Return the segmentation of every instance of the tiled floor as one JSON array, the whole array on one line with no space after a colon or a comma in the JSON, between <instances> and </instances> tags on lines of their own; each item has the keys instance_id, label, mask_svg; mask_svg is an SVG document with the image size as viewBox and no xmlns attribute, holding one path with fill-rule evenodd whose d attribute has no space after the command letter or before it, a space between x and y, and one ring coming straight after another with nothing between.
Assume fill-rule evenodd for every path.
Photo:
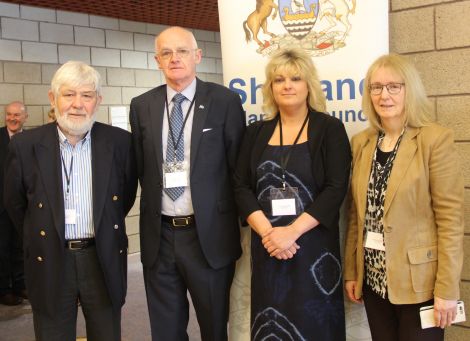
<instances>
[{"instance_id":1,"label":"tiled floor","mask_svg":"<svg viewBox=\"0 0 470 341\"><path fill-rule=\"evenodd\" d=\"M145 296L140 258L139 254L129 255L128 292L126 302L122 312L122 333L123 341L151 341L150 329ZM0 340L5 341L33 341L34 337L31 307L27 302L19 306L15 307L9 307L0 305ZM370 335L364 311L361 306L346 303L347 337L347 341L363 341L370 340ZM194 341L200 340L199 328L192 309L188 328L189 340ZM77 328L77 337L85 337L85 330L83 317L80 312ZM247 340L237 340L233 339L230 341L249 341ZM86 340L82 338L78 340Z\"/></svg>"}]
</instances>

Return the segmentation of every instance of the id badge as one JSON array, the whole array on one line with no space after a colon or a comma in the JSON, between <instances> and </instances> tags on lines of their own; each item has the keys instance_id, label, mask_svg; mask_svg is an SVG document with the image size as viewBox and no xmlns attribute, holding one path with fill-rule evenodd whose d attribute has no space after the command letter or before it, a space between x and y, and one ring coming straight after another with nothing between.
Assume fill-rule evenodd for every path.
<instances>
[{"instance_id":1,"label":"id badge","mask_svg":"<svg viewBox=\"0 0 470 341\"><path fill-rule=\"evenodd\" d=\"M74 225L76 224L77 217L76 210L77 209L65 209L65 224Z\"/></svg>"},{"instance_id":2,"label":"id badge","mask_svg":"<svg viewBox=\"0 0 470 341\"><path fill-rule=\"evenodd\" d=\"M189 176L187 167L186 162L182 161L175 161L177 162L165 163L164 166L164 188L187 187L189 184Z\"/></svg>"},{"instance_id":3,"label":"id badge","mask_svg":"<svg viewBox=\"0 0 470 341\"><path fill-rule=\"evenodd\" d=\"M382 251L385 251L384 241L383 239L383 235L382 233L367 231L365 244L364 247Z\"/></svg>"},{"instance_id":4,"label":"id badge","mask_svg":"<svg viewBox=\"0 0 470 341\"><path fill-rule=\"evenodd\" d=\"M164 180L164 186L165 188L184 187L188 186L188 176L187 171L178 171L180 172L167 173L163 174L165 175Z\"/></svg>"},{"instance_id":5,"label":"id badge","mask_svg":"<svg viewBox=\"0 0 470 341\"><path fill-rule=\"evenodd\" d=\"M297 215L297 203L298 189L293 187L289 187L287 188L272 188L270 191L270 196L272 211L272 216L282 216Z\"/></svg>"}]
</instances>

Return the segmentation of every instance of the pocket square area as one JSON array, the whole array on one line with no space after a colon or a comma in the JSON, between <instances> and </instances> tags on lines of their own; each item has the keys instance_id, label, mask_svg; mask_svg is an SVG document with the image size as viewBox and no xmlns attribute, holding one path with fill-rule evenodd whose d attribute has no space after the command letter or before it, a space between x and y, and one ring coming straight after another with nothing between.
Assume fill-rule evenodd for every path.
<instances>
[{"instance_id":1,"label":"pocket square area","mask_svg":"<svg viewBox=\"0 0 470 341\"><path fill-rule=\"evenodd\" d=\"M203 133L209 131L213 129L211 128L204 128L202 131Z\"/></svg>"}]
</instances>

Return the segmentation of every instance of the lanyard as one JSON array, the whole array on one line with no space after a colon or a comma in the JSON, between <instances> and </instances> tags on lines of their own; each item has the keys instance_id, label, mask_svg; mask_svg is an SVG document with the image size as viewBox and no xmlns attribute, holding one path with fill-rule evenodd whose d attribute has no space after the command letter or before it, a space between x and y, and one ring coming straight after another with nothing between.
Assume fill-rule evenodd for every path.
<instances>
[{"instance_id":1,"label":"lanyard","mask_svg":"<svg viewBox=\"0 0 470 341\"><path fill-rule=\"evenodd\" d=\"M73 156L72 154L71 161L69 171L68 173L67 170L64 159L63 155L61 155L62 163L64 170L65 173L67 186L66 190L67 198L69 194L69 193L71 178L72 169L73 163Z\"/></svg>"},{"instance_id":2,"label":"lanyard","mask_svg":"<svg viewBox=\"0 0 470 341\"><path fill-rule=\"evenodd\" d=\"M377 197L375 197L386 189L387 183L393 164L395 158L401 141L407 127L404 127L396 143L392 152L388 157L380 173L378 170L377 151L380 145L384 138L385 134L379 133L375 150L373 157L372 166L372 180L373 182L372 187L374 195L372 206L372 210L377 218L377 211L379 206L383 206L385 197L385 195L380 195Z\"/></svg>"},{"instance_id":3,"label":"lanyard","mask_svg":"<svg viewBox=\"0 0 470 341\"><path fill-rule=\"evenodd\" d=\"M183 126L182 126L178 137L176 141L175 142L175 137L173 131L172 126L170 123L169 108L167 98L165 98L165 103L169 128L169 133L171 137L173 145L174 153L174 158L176 162L176 152L178 148L179 143L183 134L184 129L192 107L194 103L195 99L196 96L194 96L188 109L183 122Z\"/></svg>"},{"instance_id":4,"label":"lanyard","mask_svg":"<svg viewBox=\"0 0 470 341\"><path fill-rule=\"evenodd\" d=\"M296 145L302 133L307 122L309 117L308 112L300 130L293 144L294 145L289 146L287 153L288 154L284 153L283 139L282 126L282 121L280 117L279 118L279 128L280 136L281 156L281 161L282 177L283 189L285 190L286 185L285 178L285 171L292 151L292 147Z\"/></svg>"}]
</instances>

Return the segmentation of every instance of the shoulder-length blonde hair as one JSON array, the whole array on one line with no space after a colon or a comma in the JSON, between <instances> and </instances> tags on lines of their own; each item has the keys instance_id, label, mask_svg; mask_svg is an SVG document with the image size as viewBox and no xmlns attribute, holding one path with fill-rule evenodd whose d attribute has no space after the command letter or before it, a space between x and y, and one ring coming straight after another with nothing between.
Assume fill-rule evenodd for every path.
<instances>
[{"instance_id":1,"label":"shoulder-length blonde hair","mask_svg":"<svg viewBox=\"0 0 470 341\"><path fill-rule=\"evenodd\" d=\"M299 48L287 48L279 51L272 56L265 68L266 80L262 87L263 101L262 109L266 115L265 119L269 120L275 118L279 111L278 105L275 101L272 89L272 83L274 79L280 72L285 71L291 75L297 75L306 81L308 90L307 103L310 110L315 110L321 112L326 112L326 101L324 93L323 93L317 71L311 58L305 51Z\"/></svg>"},{"instance_id":2,"label":"shoulder-length blonde hair","mask_svg":"<svg viewBox=\"0 0 470 341\"><path fill-rule=\"evenodd\" d=\"M405 95L404 112L406 125L412 127L421 127L430 123L432 110L431 102L426 95L424 87L416 67L406 58L397 54L388 54L380 57L368 68L364 82L365 88L363 92L362 105L363 112L369 120L371 127L378 131L383 130L380 118L377 113L373 105L369 88L371 84L371 78L378 69L385 68L394 73L402 79L404 84Z\"/></svg>"}]
</instances>

